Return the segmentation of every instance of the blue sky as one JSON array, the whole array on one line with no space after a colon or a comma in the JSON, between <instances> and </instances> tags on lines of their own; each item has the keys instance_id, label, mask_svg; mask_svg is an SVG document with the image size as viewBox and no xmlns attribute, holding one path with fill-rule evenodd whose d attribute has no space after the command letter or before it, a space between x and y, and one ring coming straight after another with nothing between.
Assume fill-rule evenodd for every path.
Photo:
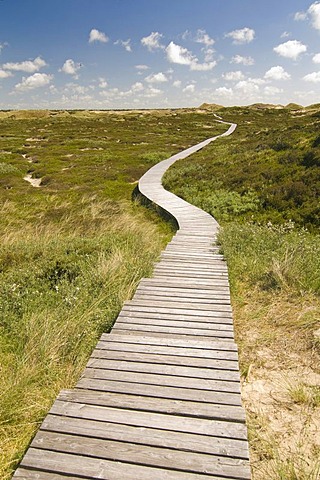
<instances>
[{"instance_id":1,"label":"blue sky","mask_svg":"<svg viewBox=\"0 0 320 480\"><path fill-rule=\"evenodd\" d=\"M93 109L191 107L205 102L226 105L243 105L259 102L286 104L293 101L304 105L320 102L320 1L288 0L0 0L0 108L89 108Z\"/></svg>"}]
</instances>

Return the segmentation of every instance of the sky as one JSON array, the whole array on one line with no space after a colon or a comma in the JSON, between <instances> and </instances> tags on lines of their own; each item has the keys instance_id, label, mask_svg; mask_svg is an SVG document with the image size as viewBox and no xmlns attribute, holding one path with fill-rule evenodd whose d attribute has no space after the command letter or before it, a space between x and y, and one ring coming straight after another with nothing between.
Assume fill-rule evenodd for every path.
<instances>
[{"instance_id":1,"label":"sky","mask_svg":"<svg viewBox=\"0 0 320 480\"><path fill-rule=\"evenodd\" d=\"M226 105L247 105L259 102L285 105L291 102L307 105L320 102L320 1L290 0L0 0L0 109L111 109L196 107L205 102Z\"/></svg>"}]
</instances>

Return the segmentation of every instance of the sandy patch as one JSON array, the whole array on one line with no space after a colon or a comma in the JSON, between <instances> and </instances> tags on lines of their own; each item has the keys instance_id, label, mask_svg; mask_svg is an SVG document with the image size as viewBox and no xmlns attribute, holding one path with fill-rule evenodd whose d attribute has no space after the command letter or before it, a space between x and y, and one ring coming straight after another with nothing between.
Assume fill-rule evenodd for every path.
<instances>
[{"instance_id":1,"label":"sandy patch","mask_svg":"<svg viewBox=\"0 0 320 480\"><path fill-rule=\"evenodd\" d=\"M32 178L32 176L31 174L27 174L23 179L31 184L33 187L38 188L42 185L41 184L42 179L40 178Z\"/></svg>"}]
</instances>

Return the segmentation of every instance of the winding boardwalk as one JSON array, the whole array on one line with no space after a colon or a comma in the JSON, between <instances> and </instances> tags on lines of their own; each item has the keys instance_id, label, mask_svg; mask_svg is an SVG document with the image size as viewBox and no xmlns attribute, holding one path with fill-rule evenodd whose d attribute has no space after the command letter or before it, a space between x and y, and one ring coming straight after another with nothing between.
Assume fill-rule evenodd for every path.
<instances>
[{"instance_id":1,"label":"winding boardwalk","mask_svg":"<svg viewBox=\"0 0 320 480\"><path fill-rule=\"evenodd\" d=\"M163 253L152 278L142 280L132 300L126 302L110 334L103 334L89 361L86 369L75 389L62 391L47 416L13 478L49 480L70 479L153 480L203 480L250 479L247 438L244 410L241 406L237 348L234 342L227 269L226 265L215 244L218 224L211 216L163 189L161 183L162 174L176 160L187 156L211 142L215 137L159 163L142 177L139 184L141 194L159 205L176 218L180 228ZM224 135L231 134L236 125L232 125Z\"/></svg>"}]
</instances>

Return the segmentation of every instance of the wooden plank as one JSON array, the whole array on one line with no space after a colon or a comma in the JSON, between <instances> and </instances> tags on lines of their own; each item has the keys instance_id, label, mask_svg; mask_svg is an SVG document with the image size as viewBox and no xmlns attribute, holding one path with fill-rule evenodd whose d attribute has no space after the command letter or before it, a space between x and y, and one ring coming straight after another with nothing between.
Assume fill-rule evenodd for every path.
<instances>
[{"instance_id":1,"label":"wooden plank","mask_svg":"<svg viewBox=\"0 0 320 480\"><path fill-rule=\"evenodd\" d=\"M230 292L228 288L220 288L216 289L213 285L211 288L205 288L197 287L192 285L184 284L181 285L177 282L175 282L171 285L162 284L161 280L158 280L154 278L148 279L143 279L140 283L136 291L137 293L147 291L152 291L156 295L161 294L166 291L179 294L180 293L187 295L191 297L196 296L207 298L227 298L230 304Z\"/></svg>"},{"instance_id":2,"label":"wooden plank","mask_svg":"<svg viewBox=\"0 0 320 480\"><path fill-rule=\"evenodd\" d=\"M32 469L32 470L25 468L19 467L13 476L14 479L29 480L27 479L38 480L77 480L85 478L82 476L67 475L63 473L52 472L48 472L43 470L36 470Z\"/></svg>"},{"instance_id":3,"label":"wooden plank","mask_svg":"<svg viewBox=\"0 0 320 480\"><path fill-rule=\"evenodd\" d=\"M155 265L163 267L184 269L197 270L206 272L207 271L211 271L215 270L219 272L228 272L227 266L225 262L220 260L213 260L205 262L199 262L194 259L189 258L183 261L181 260L176 260L172 258L170 259L163 259Z\"/></svg>"},{"instance_id":4,"label":"wooden plank","mask_svg":"<svg viewBox=\"0 0 320 480\"><path fill-rule=\"evenodd\" d=\"M115 334L111 333L112 334L102 334L101 339L111 342L118 342L137 343L153 345L160 345L176 347L198 348L212 350L237 351L237 347L234 342L222 342L214 340L202 340L194 339L182 340L159 339L155 339L147 335L141 335L137 338L132 338L130 334L126 337L120 337Z\"/></svg>"},{"instance_id":5,"label":"wooden plank","mask_svg":"<svg viewBox=\"0 0 320 480\"><path fill-rule=\"evenodd\" d=\"M159 286L164 288L167 286L173 288L181 288L191 290L204 290L212 292L224 292L230 295L229 283L224 281L222 285L220 281L212 282L203 281L201 282L187 281L183 278L181 281L170 279L151 277L153 278L143 279L140 283L140 285L147 285L156 287Z\"/></svg>"},{"instance_id":6,"label":"wooden plank","mask_svg":"<svg viewBox=\"0 0 320 480\"><path fill-rule=\"evenodd\" d=\"M244 412L241 406L237 405L223 405L205 402L198 402L187 400L182 400L162 398L158 398L117 392L104 392L76 389L77 390L65 391L60 392L58 399L62 401L66 401L78 403L84 403L90 405L103 406L115 408L120 408L138 411L147 411L155 413L162 413L176 415L190 416L196 418L204 418L215 419L238 422L245 422L245 417Z\"/></svg>"},{"instance_id":7,"label":"wooden plank","mask_svg":"<svg viewBox=\"0 0 320 480\"><path fill-rule=\"evenodd\" d=\"M137 288L134 298L146 297L147 296L161 297L162 298L167 295L170 298L177 298L177 300L182 299L188 298L189 301L198 300L198 301L209 300L211 304L212 302L226 304L230 304L230 297L229 293L209 291L199 289L199 290L183 288L175 287L156 287L152 285L144 285Z\"/></svg>"},{"instance_id":8,"label":"wooden plank","mask_svg":"<svg viewBox=\"0 0 320 480\"><path fill-rule=\"evenodd\" d=\"M216 337L230 339L234 338L233 332L231 331L203 329L190 328L178 327L166 326L150 325L127 323L122 323L118 321L113 328L114 332L124 331L128 333L132 331L135 335L137 333L146 332L152 334L156 333L170 335L185 335L190 336L211 337L215 338Z\"/></svg>"},{"instance_id":9,"label":"wooden plank","mask_svg":"<svg viewBox=\"0 0 320 480\"><path fill-rule=\"evenodd\" d=\"M192 315L180 314L179 309L174 313L160 311L157 309L154 311L141 310L137 307L128 309L124 307L118 317L119 321L122 318L135 318L142 319L146 318L153 319L172 320L209 322L209 323L221 325L232 325L233 323L231 317L221 316L220 315L214 316L208 316L200 312L199 315Z\"/></svg>"},{"instance_id":10,"label":"wooden plank","mask_svg":"<svg viewBox=\"0 0 320 480\"><path fill-rule=\"evenodd\" d=\"M226 324L214 323L206 318L204 322L200 317L194 317L188 321L181 320L179 317L174 319L152 318L142 318L138 316L134 317L127 317L124 315L118 316L117 325L118 327L121 322L121 324L138 325L142 325L146 326L148 325L173 327L202 329L220 331L226 331L233 332L233 325L230 323Z\"/></svg>"},{"instance_id":11,"label":"wooden plank","mask_svg":"<svg viewBox=\"0 0 320 480\"><path fill-rule=\"evenodd\" d=\"M41 480L42 470L66 474L67 475L79 475L83 478L105 480L153 480L157 479L166 480L221 480L221 478L215 477L208 475L193 474L185 472L174 471L170 471L166 469L153 468L121 462L117 462L58 452L47 452L43 450L34 448L30 448L22 463L23 467L41 471L38 479ZM31 478L37 479L36 475Z\"/></svg>"},{"instance_id":12,"label":"wooden plank","mask_svg":"<svg viewBox=\"0 0 320 480\"><path fill-rule=\"evenodd\" d=\"M77 388L104 392L125 393L125 394L138 395L151 397L203 402L206 403L213 403L219 405L228 405L241 406L241 398L239 393L232 393L192 389L177 387L133 383L113 380L106 380L86 378L81 378L77 384ZM211 412L214 419L215 412Z\"/></svg>"},{"instance_id":13,"label":"wooden plank","mask_svg":"<svg viewBox=\"0 0 320 480\"><path fill-rule=\"evenodd\" d=\"M174 275L160 275L160 274L155 277L151 277L156 279L158 283L161 279L161 282L174 283L177 285L189 285L197 287L201 286L201 288L205 286L211 288L220 286L225 288L225 289L229 288L229 281L225 278L208 278L204 279L200 278L194 278L179 276L175 277Z\"/></svg>"},{"instance_id":14,"label":"wooden plank","mask_svg":"<svg viewBox=\"0 0 320 480\"><path fill-rule=\"evenodd\" d=\"M92 379L109 380L143 384L152 385L178 387L190 389L220 391L230 393L240 393L240 387L239 382L232 381L195 378L184 377L176 375L154 374L124 371L120 372L108 369L102 369L86 368L83 374L83 377Z\"/></svg>"},{"instance_id":15,"label":"wooden plank","mask_svg":"<svg viewBox=\"0 0 320 480\"><path fill-rule=\"evenodd\" d=\"M99 421L104 421L148 428L154 428L166 431L173 431L214 436L231 439L246 440L247 431L246 426L242 423L211 419L207 419L185 416L173 415L109 407L89 405L84 403L64 402L57 399L50 411L50 414L69 416L79 418L84 418Z\"/></svg>"},{"instance_id":16,"label":"wooden plank","mask_svg":"<svg viewBox=\"0 0 320 480\"><path fill-rule=\"evenodd\" d=\"M162 277L177 278L187 279L191 279L195 281L201 280L216 281L223 281L228 284L228 276L226 273L214 272L193 272L186 270L185 271L158 267L156 267L153 272L153 276L158 278Z\"/></svg>"},{"instance_id":17,"label":"wooden plank","mask_svg":"<svg viewBox=\"0 0 320 480\"><path fill-rule=\"evenodd\" d=\"M161 298L157 298L156 296L152 296L144 295L143 298L135 295L133 299L125 302L125 305L134 305L145 306L160 307L164 306L168 308L177 306L179 309L181 306L180 304L181 302L184 309L193 310L212 310L224 312L232 312L231 306L228 304L223 304L207 301L191 301L187 298L182 298L179 302L179 298L172 298L165 296Z\"/></svg>"},{"instance_id":18,"label":"wooden plank","mask_svg":"<svg viewBox=\"0 0 320 480\"><path fill-rule=\"evenodd\" d=\"M151 345L139 343L129 343L117 341L113 342L109 342L106 340L100 340L97 345L93 353L93 357L100 352L107 355L110 350L110 354L118 352L128 352L131 356L136 352L146 354L144 353L155 354L159 354L165 357L176 356L178 359L182 357L182 361L185 358L195 362L200 361L209 362L205 364L209 365L211 361L238 361L238 356L236 351L214 350L180 347L174 347L162 345ZM113 337L116 334L112 334Z\"/></svg>"},{"instance_id":19,"label":"wooden plank","mask_svg":"<svg viewBox=\"0 0 320 480\"><path fill-rule=\"evenodd\" d=\"M217 339L223 341L229 341L231 337L226 337L222 335L206 335L208 334L203 335L199 334L193 336L185 332L181 333L163 332L158 332L149 330L151 329L131 330L119 328L116 325L113 329L114 333L121 335L128 335L129 331L131 335L135 336L139 336L142 334L146 334L153 337L158 338L170 338L175 340L178 339L187 339L196 338L202 340L208 340L212 339L216 340Z\"/></svg>"},{"instance_id":20,"label":"wooden plank","mask_svg":"<svg viewBox=\"0 0 320 480\"><path fill-rule=\"evenodd\" d=\"M104 422L70 417L63 417L52 415L48 415L41 426L42 430L54 432L69 433L75 435L130 442L137 444L153 446L160 446L182 450L215 455L229 456L246 460L249 458L247 444L245 441L201 435L190 434L186 433L127 425L108 422Z\"/></svg>"},{"instance_id":21,"label":"wooden plank","mask_svg":"<svg viewBox=\"0 0 320 480\"><path fill-rule=\"evenodd\" d=\"M96 359L92 358L88 360L87 368L106 369L135 372L153 373L169 375L174 375L198 378L223 380L232 381L240 381L239 373L234 371L222 370L218 370L207 368L203 368L191 366L187 366L163 365L122 360L114 360Z\"/></svg>"},{"instance_id":22,"label":"wooden plank","mask_svg":"<svg viewBox=\"0 0 320 480\"><path fill-rule=\"evenodd\" d=\"M136 465L165 468L173 470L178 470L193 473L204 473L217 476L222 475L241 480L247 475L248 471L247 461L240 459L211 455L209 463L207 455L199 453L188 452L188 455L183 451L145 445L142 447L133 443L119 442L112 440L98 439L90 437L85 437L45 431L39 431L32 443L32 447L58 452L69 453L118 462L134 463Z\"/></svg>"},{"instance_id":23,"label":"wooden plank","mask_svg":"<svg viewBox=\"0 0 320 480\"><path fill-rule=\"evenodd\" d=\"M170 313L179 315L192 316L214 317L223 318L227 318L232 319L232 312L219 311L207 310L199 308L197 309L188 308L184 308L181 306L172 307L160 306L152 306L135 304L128 301L123 304L124 306L121 312L139 311L149 313L149 312L162 313Z\"/></svg>"}]
</instances>

